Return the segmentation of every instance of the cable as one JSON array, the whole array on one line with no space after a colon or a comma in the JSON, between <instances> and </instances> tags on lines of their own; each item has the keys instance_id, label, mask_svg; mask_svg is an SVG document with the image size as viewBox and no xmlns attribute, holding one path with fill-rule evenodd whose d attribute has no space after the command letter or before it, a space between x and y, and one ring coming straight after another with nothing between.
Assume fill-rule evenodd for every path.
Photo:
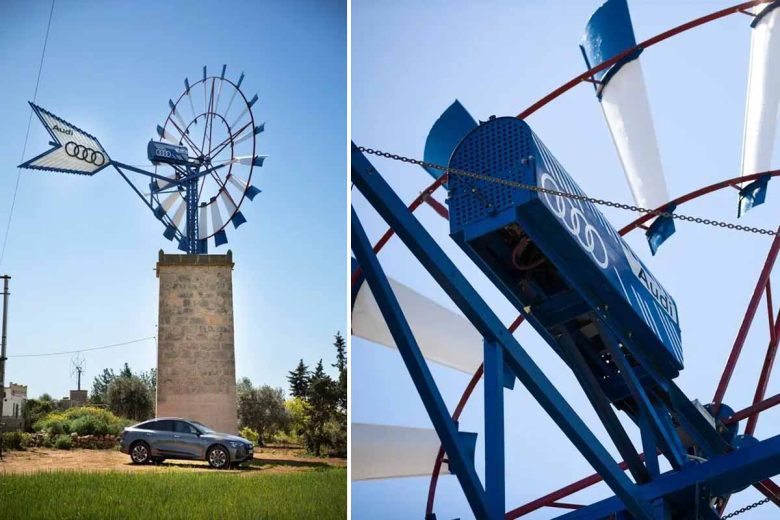
<instances>
[{"instance_id":1,"label":"cable","mask_svg":"<svg viewBox=\"0 0 780 520\"><path fill-rule=\"evenodd\" d=\"M518 182L427 162L360 146L355 148L362 152L407 163L419 165L425 168L434 168L449 174L526 190L590 203L596 205L605 206L662 217L735 230L764 235L778 235L776 231L768 229L740 225L727 222L685 215L667 211L645 208L581 195Z\"/></svg>"},{"instance_id":2,"label":"cable","mask_svg":"<svg viewBox=\"0 0 780 520\"><path fill-rule=\"evenodd\" d=\"M8 358L37 357L41 357L63 355L83 352L99 350L123 346L150 340L156 339L156 335L123 342L95 347L85 348L67 351L33 354L27 354L8 356Z\"/></svg>"},{"instance_id":3,"label":"cable","mask_svg":"<svg viewBox=\"0 0 780 520\"><path fill-rule=\"evenodd\" d=\"M5 253L13 214L21 177L21 169L18 169L17 176L7 223L1 252L0 250L0 265L2 265ZM44 59L50 30L55 0L52 1L40 62L33 97L33 104L37 100L37 96ZM23 161L26 153L33 112L31 107L24 141L23 150L21 155L20 162Z\"/></svg>"}]
</instances>

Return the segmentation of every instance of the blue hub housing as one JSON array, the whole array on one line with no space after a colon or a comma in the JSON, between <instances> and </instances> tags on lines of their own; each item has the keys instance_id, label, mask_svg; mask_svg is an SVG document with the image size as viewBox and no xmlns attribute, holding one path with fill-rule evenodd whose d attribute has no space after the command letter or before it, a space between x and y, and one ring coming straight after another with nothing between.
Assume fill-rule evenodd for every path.
<instances>
[{"instance_id":1,"label":"blue hub housing","mask_svg":"<svg viewBox=\"0 0 780 520\"><path fill-rule=\"evenodd\" d=\"M676 377L684 366L677 307L674 301L594 205L588 202L452 174L448 180L451 236L499 288L565 361L563 345L575 345L581 352L610 400L630 412L634 407L628 391L608 353L607 344L620 345L628 356L643 384L651 390L657 380ZM525 122L513 117L501 117L481 124L466 135L455 148L449 162L450 167L561 192L584 195L577 185Z\"/></svg>"}]
</instances>

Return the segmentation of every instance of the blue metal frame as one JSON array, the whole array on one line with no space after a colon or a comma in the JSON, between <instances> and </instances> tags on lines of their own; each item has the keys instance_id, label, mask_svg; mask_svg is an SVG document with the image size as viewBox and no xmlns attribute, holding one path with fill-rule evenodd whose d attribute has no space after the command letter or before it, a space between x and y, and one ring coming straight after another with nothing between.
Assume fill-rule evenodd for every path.
<instances>
[{"instance_id":1,"label":"blue metal frame","mask_svg":"<svg viewBox=\"0 0 780 520\"><path fill-rule=\"evenodd\" d=\"M468 458L467 451L460 438L456 423L452 420L449 413L406 319L353 208L351 216L352 247L359 264L364 267L365 277L381 311L409 373L414 383L437 433L447 454L451 469L456 475L475 515L478 519L497 518L490 514L485 494L472 463Z\"/></svg>"},{"instance_id":2,"label":"blue metal frame","mask_svg":"<svg viewBox=\"0 0 780 520\"><path fill-rule=\"evenodd\" d=\"M367 159L353 144L352 151L352 179L355 185L442 288L487 341L501 345L507 365L588 461L599 473L637 519L650 520L655 518L650 503L639 495L638 487L631 482L603 446L507 329L486 303L422 226L408 211L406 207ZM371 272L379 267L377 260L368 265L362 256L367 256L355 249L357 260L364 269L368 281L375 275ZM356 243L353 235L353 248L371 248L367 241ZM427 408L436 404L429 395L421 395ZM353 210L353 231L359 223ZM465 480L459 475L462 485Z\"/></svg>"}]
</instances>

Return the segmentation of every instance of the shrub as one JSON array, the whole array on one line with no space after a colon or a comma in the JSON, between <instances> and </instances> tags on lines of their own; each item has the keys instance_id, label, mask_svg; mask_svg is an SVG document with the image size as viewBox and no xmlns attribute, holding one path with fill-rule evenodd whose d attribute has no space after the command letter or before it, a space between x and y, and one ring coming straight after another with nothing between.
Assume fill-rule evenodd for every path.
<instances>
[{"instance_id":1,"label":"shrub","mask_svg":"<svg viewBox=\"0 0 780 520\"><path fill-rule=\"evenodd\" d=\"M259 439L259 434L254 430L248 427L244 427L239 431L239 435L244 438L250 441L257 446Z\"/></svg>"},{"instance_id":2,"label":"shrub","mask_svg":"<svg viewBox=\"0 0 780 520\"><path fill-rule=\"evenodd\" d=\"M118 435L124 427L130 425L131 421L117 416L107 410L95 407L86 406L84 407L74 407L61 412L53 412L46 415L34 424L34 429L53 435L76 433L80 435L103 435L107 434Z\"/></svg>"},{"instance_id":3,"label":"shrub","mask_svg":"<svg viewBox=\"0 0 780 520\"><path fill-rule=\"evenodd\" d=\"M54 447L58 449L68 450L72 448L73 443L71 437L68 435L61 434L56 436L54 440Z\"/></svg>"},{"instance_id":4,"label":"shrub","mask_svg":"<svg viewBox=\"0 0 780 520\"><path fill-rule=\"evenodd\" d=\"M108 433L109 429L107 422L102 418L92 415L84 415L73 420L70 424L71 432L75 432L79 435L104 435Z\"/></svg>"},{"instance_id":5,"label":"shrub","mask_svg":"<svg viewBox=\"0 0 780 520\"><path fill-rule=\"evenodd\" d=\"M23 443L23 439L22 432L18 431L12 431L10 432L4 432L0 438L0 442L4 450L20 450L24 448Z\"/></svg>"}]
</instances>

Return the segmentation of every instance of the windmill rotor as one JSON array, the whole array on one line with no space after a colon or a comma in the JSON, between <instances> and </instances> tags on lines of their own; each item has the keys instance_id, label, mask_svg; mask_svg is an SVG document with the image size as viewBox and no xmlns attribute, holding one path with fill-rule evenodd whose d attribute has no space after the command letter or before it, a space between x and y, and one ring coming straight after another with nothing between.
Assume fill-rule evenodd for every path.
<instances>
[{"instance_id":1,"label":"windmill rotor","mask_svg":"<svg viewBox=\"0 0 780 520\"><path fill-rule=\"evenodd\" d=\"M265 156L257 155L257 137L264 129L264 124L256 125L252 108L258 100L257 94L249 100L241 89L244 73L234 82L225 76L226 67L222 66L221 74L209 76L204 66L202 78L193 83L185 79L185 89L176 100L169 100L169 112L163 124L157 127L157 134L162 141L185 149L189 160L186 165L156 161L155 173L171 181L156 178L151 184L151 198L155 213L166 225L165 237L171 239L177 238L184 247L190 237L199 243L198 251L204 251L206 242L212 238L216 247L227 243L226 229L229 223L235 228L247 221L240 209L245 200L252 200L261 191L251 184L254 168L262 166ZM192 175L192 166L210 171L197 180L196 195L189 195L185 186L174 182ZM195 231L185 227L187 206L197 205L197 236L187 236ZM223 98L228 98L227 104L223 104Z\"/></svg>"}]
</instances>

